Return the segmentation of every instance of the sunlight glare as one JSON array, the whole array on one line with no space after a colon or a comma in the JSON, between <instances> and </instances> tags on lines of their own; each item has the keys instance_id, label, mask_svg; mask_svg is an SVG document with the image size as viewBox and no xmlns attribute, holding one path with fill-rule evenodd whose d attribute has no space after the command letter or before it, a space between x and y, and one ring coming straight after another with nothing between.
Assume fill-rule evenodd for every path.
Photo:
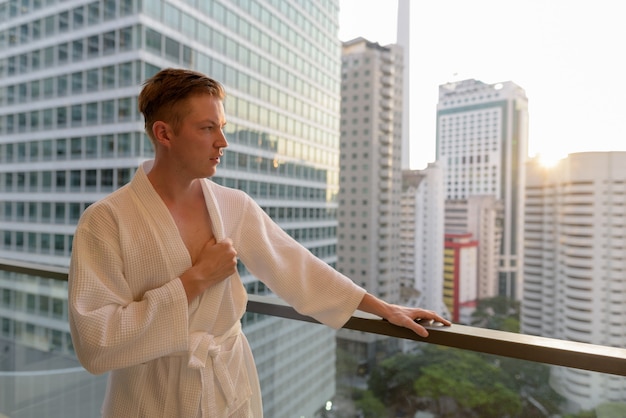
<instances>
[{"instance_id":1,"label":"sunlight glare","mask_svg":"<svg viewBox=\"0 0 626 418\"><path fill-rule=\"evenodd\" d=\"M564 157L555 155L556 154L547 154L549 155L543 154L538 154L538 158L540 165L546 168L552 168L556 166Z\"/></svg>"}]
</instances>

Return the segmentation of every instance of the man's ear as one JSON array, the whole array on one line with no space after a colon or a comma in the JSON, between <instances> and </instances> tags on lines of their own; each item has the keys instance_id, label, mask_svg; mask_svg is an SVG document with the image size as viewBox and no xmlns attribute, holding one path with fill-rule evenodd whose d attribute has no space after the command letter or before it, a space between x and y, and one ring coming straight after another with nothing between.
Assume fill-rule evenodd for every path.
<instances>
[{"instance_id":1,"label":"man's ear","mask_svg":"<svg viewBox=\"0 0 626 418\"><path fill-rule=\"evenodd\" d=\"M165 122L161 121L157 121L153 123L152 128L153 137L155 138L156 142L161 144L165 146L169 146L171 131L170 126Z\"/></svg>"}]
</instances>

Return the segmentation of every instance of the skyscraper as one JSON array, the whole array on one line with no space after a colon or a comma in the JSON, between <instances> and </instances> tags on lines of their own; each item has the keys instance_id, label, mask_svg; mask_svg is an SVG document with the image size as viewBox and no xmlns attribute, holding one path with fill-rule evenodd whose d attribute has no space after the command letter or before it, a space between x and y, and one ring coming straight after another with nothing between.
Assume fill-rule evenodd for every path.
<instances>
[{"instance_id":1,"label":"skyscraper","mask_svg":"<svg viewBox=\"0 0 626 418\"><path fill-rule=\"evenodd\" d=\"M491 298L498 295L498 273L497 269L502 237L502 202L491 195L473 195L465 199L449 200L445 202L445 232L451 234L457 234L470 233L479 243L477 250L477 299Z\"/></svg>"},{"instance_id":2,"label":"skyscraper","mask_svg":"<svg viewBox=\"0 0 626 418\"><path fill-rule=\"evenodd\" d=\"M521 329L524 333L613 347L626 347L626 283L625 279L626 263L626 152L590 152L571 154L552 168L543 168L535 158L528 163L526 190L525 256L524 265L525 280L521 314ZM603 402L626 402L626 378L593 372L553 367L550 384L577 409L591 410Z\"/></svg>"},{"instance_id":3,"label":"skyscraper","mask_svg":"<svg viewBox=\"0 0 626 418\"><path fill-rule=\"evenodd\" d=\"M446 314L447 309L443 301L443 294L444 262L443 258L444 242L444 211L443 170L439 163L430 163L424 170L403 170L403 189L401 201L401 257L400 264L401 270L402 290L407 296L402 298L404 302L414 306L418 306Z\"/></svg>"},{"instance_id":4,"label":"skyscraper","mask_svg":"<svg viewBox=\"0 0 626 418\"><path fill-rule=\"evenodd\" d=\"M498 263L498 279L499 293L513 298L521 298L523 247L524 165L527 157L528 127L527 99L524 90L512 82L488 84L471 79L442 85L439 89L439 101L437 107L437 159L445 162L444 186L446 190L446 200L464 199L477 194L494 196L503 203L503 231Z\"/></svg>"},{"instance_id":5,"label":"skyscraper","mask_svg":"<svg viewBox=\"0 0 626 418\"><path fill-rule=\"evenodd\" d=\"M401 156L402 152L402 100L403 94L402 73L403 57L401 48L396 45L383 46L360 38L343 43L341 97L340 190L339 194L337 268L372 293L392 303L398 303L400 296L400 200L402 184ZM354 339L375 337L341 331L339 335L345 336L351 334Z\"/></svg>"},{"instance_id":6,"label":"skyscraper","mask_svg":"<svg viewBox=\"0 0 626 418\"><path fill-rule=\"evenodd\" d=\"M318 256L332 265L336 260L336 200L339 166L340 45L336 37L338 30L338 0L324 2L260 1L107 0L61 1L20 0L0 2L0 257L67 266L72 246L72 237L76 222L86 206L128 182L140 162L152 156L152 146L143 131L143 121L135 106L141 83L162 67L183 67L201 71L226 84L227 139L230 143L214 181L246 191L288 232ZM287 323L281 328L281 341L303 341L297 362L286 345L279 346L261 337L276 328L275 319L246 320L246 330L254 349L273 355L257 356L268 416L309 415L334 394L334 332L328 329ZM3 318L3 336L27 343L33 333L56 349L71 351L68 328L53 332L41 323L28 327L16 314ZM21 297L43 300L40 294L23 295L18 283L5 284L15 298L5 302L19 312ZM270 292L241 266L241 276L250 292ZM41 316L56 316L57 312L37 302L34 307ZM53 304L64 316L64 296L55 295ZM306 374L308 379L291 379L292 375Z\"/></svg>"},{"instance_id":7,"label":"skyscraper","mask_svg":"<svg viewBox=\"0 0 626 418\"><path fill-rule=\"evenodd\" d=\"M410 0L398 0L397 25L397 32L396 43L403 48L403 98L402 121L402 153L401 166L404 171L410 169L410 146L411 142L410 129L411 112L410 111L410 28L411 24L410 19Z\"/></svg>"}]
</instances>

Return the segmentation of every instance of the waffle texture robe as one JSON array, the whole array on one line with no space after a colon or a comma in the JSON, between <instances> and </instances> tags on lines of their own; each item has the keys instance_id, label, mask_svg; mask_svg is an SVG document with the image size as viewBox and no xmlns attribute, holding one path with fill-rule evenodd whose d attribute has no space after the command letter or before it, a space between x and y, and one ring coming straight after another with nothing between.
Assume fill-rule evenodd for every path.
<instances>
[{"instance_id":1,"label":"waffle texture robe","mask_svg":"<svg viewBox=\"0 0 626 418\"><path fill-rule=\"evenodd\" d=\"M148 161L139 168L131 182L85 210L75 232L69 278L69 318L74 348L82 365L93 374L110 373L102 413L103 417L170 417L175 418L262 417L262 407L259 383L250 348L240 326L240 320L246 309L247 294L237 273L209 289L188 304L179 276L191 266L191 259L171 215L147 178L152 162ZM366 291L310 253L275 224L253 200L243 192L217 185L209 180L202 180L202 186L215 237L219 241L227 237L232 239L239 258L251 273L302 314L308 315L333 328L341 328L358 306Z\"/></svg>"}]
</instances>

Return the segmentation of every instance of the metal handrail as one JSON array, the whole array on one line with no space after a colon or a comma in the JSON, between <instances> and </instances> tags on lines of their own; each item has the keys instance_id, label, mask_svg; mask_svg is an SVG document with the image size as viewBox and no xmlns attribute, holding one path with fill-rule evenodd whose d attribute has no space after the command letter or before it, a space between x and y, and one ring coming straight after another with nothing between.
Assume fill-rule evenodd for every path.
<instances>
[{"instance_id":1,"label":"metal handrail","mask_svg":"<svg viewBox=\"0 0 626 418\"><path fill-rule=\"evenodd\" d=\"M394 325L373 315L358 311L347 321L343 328L457 348L524 360L616 375L626 376L626 349L508 332L454 324L448 327L437 324L423 324L429 331L429 337L423 338L405 328ZM315 319L300 314L285 302L275 296L248 295L247 311L251 312L307 322L318 323ZM52 267L19 261L0 259L0 270L8 271L61 280L67 280L68 269L64 267Z\"/></svg>"},{"instance_id":2,"label":"metal handrail","mask_svg":"<svg viewBox=\"0 0 626 418\"><path fill-rule=\"evenodd\" d=\"M457 348L518 359L617 375L626 376L626 349L529 335L481 328L454 324L448 327L437 324L422 324L429 332L429 336L425 338L419 336L407 328L399 327L370 314L357 311L343 328ZM248 311L280 317L317 323L314 319L297 313L293 308L278 298L269 296L249 295Z\"/></svg>"}]
</instances>

